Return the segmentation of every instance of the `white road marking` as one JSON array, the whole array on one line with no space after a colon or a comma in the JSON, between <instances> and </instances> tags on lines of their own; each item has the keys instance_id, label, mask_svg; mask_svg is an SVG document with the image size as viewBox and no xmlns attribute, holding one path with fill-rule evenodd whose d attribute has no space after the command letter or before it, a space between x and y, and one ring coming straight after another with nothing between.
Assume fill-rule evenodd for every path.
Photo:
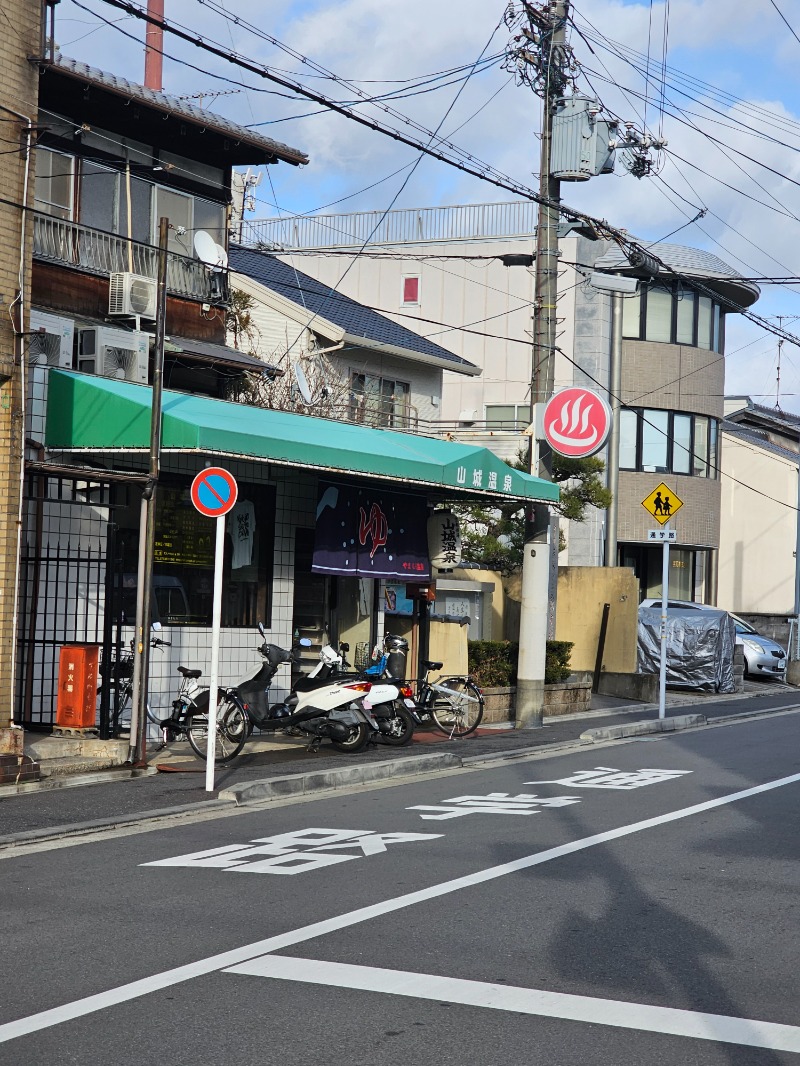
<instances>
[{"instance_id":1,"label":"white road marking","mask_svg":"<svg viewBox=\"0 0 800 1066\"><path fill-rule=\"evenodd\" d=\"M800 1052L800 1028L794 1026L629 1002L603 999L417 973L307 959L268 955L228 969L224 972L410 997L607 1026L791 1052Z\"/></svg>"},{"instance_id":2,"label":"white road marking","mask_svg":"<svg viewBox=\"0 0 800 1066\"><path fill-rule=\"evenodd\" d=\"M800 774L794 774L682 809L596 834L512 861L371 905L179 967L47 1010L0 1025L0 1043L43 1029L48 1028L212 972L229 968L261 955L284 949L401 909L499 878L601 844L665 824L677 821L800 781Z\"/></svg>"}]
</instances>

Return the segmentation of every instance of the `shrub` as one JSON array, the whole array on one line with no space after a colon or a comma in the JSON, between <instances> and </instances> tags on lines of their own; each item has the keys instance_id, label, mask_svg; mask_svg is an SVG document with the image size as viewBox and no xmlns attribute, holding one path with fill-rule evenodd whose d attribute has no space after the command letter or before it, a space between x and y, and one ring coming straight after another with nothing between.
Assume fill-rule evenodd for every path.
<instances>
[{"instance_id":1,"label":"shrub","mask_svg":"<svg viewBox=\"0 0 800 1066\"><path fill-rule=\"evenodd\" d=\"M571 674L570 657L574 642L553 640L547 641L546 650L545 675L545 684L552 684L566 681Z\"/></svg>"},{"instance_id":2,"label":"shrub","mask_svg":"<svg viewBox=\"0 0 800 1066\"><path fill-rule=\"evenodd\" d=\"M469 671L481 687L507 687L516 684L518 652L518 643L506 641L469 641L468 646L468 655Z\"/></svg>"},{"instance_id":3,"label":"shrub","mask_svg":"<svg viewBox=\"0 0 800 1066\"><path fill-rule=\"evenodd\" d=\"M519 643L507 641L470 641L468 645L468 655L469 671L481 687L508 687L516 684ZM570 657L573 643L566 641L546 641L545 684L551 684L566 681L571 672Z\"/></svg>"}]
</instances>

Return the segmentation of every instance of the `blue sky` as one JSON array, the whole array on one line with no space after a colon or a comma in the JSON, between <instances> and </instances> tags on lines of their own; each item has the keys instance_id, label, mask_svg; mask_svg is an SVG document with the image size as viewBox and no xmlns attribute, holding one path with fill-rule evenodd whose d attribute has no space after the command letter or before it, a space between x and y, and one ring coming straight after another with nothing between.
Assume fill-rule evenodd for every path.
<instances>
[{"instance_id":1,"label":"blue sky","mask_svg":"<svg viewBox=\"0 0 800 1066\"><path fill-rule=\"evenodd\" d=\"M597 94L608 111L641 127L645 113L651 131L662 130L668 141L656 176L637 181L618 164L616 175L562 188L564 201L600 216L644 240L656 240L683 226L670 240L709 249L746 275L780 276L799 274L800 176L800 46L774 5L800 37L800 0L637 0L575 0L571 41L583 71L577 87ZM330 96L349 101L354 95L248 29L221 16L226 10L372 94L401 89L402 82L464 65L502 51L510 36L502 21L504 4L477 0L407 0L402 6L379 0L320 0L300 3L241 0L166 0L166 16L252 58L278 67ZM164 50L199 66L203 72L166 60L165 90L176 95L237 90L203 104L234 119L302 149L312 157L308 168L272 167L258 190L257 215L314 211L339 198L349 197L330 211L385 209L397 195L397 206L419 206L514 199L506 193L433 160L424 158L401 190L417 152L329 113L300 117L318 108L263 91L267 84L181 42L169 40ZM528 186L536 186L540 103L527 87L518 87L497 62L472 76L456 98L461 82L396 102L395 108L432 130L453 104L441 130L458 145ZM57 8L57 39L65 53L139 82L143 76L142 24L98 0L64 0ZM775 405L777 338L734 315L729 322L726 392L748 393L769 406ZM785 325L799 335L800 283L794 286L765 286L754 310L764 317L787 315ZM800 347L783 345L780 402L784 409L800 411ZM667 15L667 108L658 108ZM641 54L639 71L618 57L621 47ZM247 89L212 78L212 73L246 83ZM700 206L709 211L700 222L686 225ZM113 29L102 24L98 16L118 21Z\"/></svg>"}]
</instances>

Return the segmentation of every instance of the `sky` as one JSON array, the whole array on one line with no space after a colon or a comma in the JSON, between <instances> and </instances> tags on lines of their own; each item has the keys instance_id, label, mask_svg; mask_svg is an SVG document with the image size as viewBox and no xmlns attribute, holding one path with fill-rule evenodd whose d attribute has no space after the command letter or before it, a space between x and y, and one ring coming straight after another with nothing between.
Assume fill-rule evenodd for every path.
<instances>
[{"instance_id":1,"label":"sky","mask_svg":"<svg viewBox=\"0 0 800 1066\"><path fill-rule=\"evenodd\" d=\"M800 276L800 0L574 0L569 31L578 90L599 99L606 113L667 140L650 176L637 180L617 161L615 174L561 186L563 202L606 220L644 242L665 239L709 250L747 277ZM407 0L401 5L372 0L165 0L165 17L338 101L354 101L353 84L369 97L395 92L394 111L448 138L455 145L530 188L537 188L541 100L503 68L502 55L511 38L503 0ZM308 153L308 167L272 166L258 189L254 217L511 201L514 195L365 128L176 39L166 37L163 89L174 95L203 96L193 101ZM778 338L738 315L728 316L725 392L800 413L800 281L793 285L765 285L753 311L798 335L798 345L786 342L779 353ZM100 0L63 0L56 9L56 40L65 54L138 82L143 80L143 23ZM362 102L358 111L408 131L403 120Z\"/></svg>"}]
</instances>

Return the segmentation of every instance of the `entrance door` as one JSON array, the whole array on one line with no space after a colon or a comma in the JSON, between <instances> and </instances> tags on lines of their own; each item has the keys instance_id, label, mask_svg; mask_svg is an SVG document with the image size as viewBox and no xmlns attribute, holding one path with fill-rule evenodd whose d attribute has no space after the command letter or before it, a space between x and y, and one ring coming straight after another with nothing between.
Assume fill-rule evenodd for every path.
<instances>
[{"instance_id":1,"label":"entrance door","mask_svg":"<svg viewBox=\"0 0 800 1066\"><path fill-rule=\"evenodd\" d=\"M640 585L640 599L661 597L662 592L662 573L663 551L662 546L637 545L629 544L620 546L620 565L634 570ZM692 549L680 548L670 548L669 559L670 566L668 595L669 599L677 599L690 601L694 599L696 590L695 573L698 552Z\"/></svg>"}]
</instances>

